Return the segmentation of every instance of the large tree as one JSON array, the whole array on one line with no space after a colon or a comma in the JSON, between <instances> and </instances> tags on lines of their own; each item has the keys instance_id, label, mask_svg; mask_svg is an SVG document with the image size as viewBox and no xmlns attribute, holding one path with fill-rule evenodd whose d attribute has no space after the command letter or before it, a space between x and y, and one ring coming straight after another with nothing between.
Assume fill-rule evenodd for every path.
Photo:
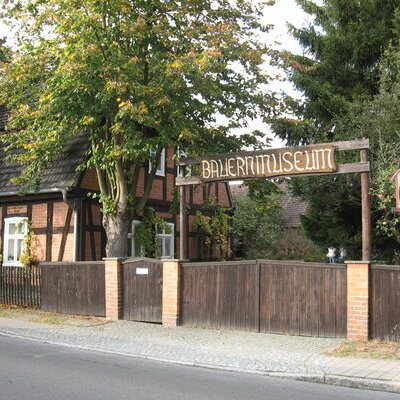
<instances>
[{"instance_id":1,"label":"large tree","mask_svg":"<svg viewBox=\"0 0 400 400\"><path fill-rule=\"evenodd\" d=\"M371 144L371 157L372 169L371 173L373 185L371 192L374 206L374 219L376 223L378 243L382 259L392 259L395 263L400 263L400 217L391 211L394 204L395 183L392 177L394 173L400 166L400 49L398 45L389 46L380 63L379 91L376 95L366 97L355 102L350 106L346 115L335 119L336 129L344 135L349 131L356 137L369 137Z\"/></svg>"},{"instance_id":2,"label":"large tree","mask_svg":"<svg viewBox=\"0 0 400 400\"><path fill-rule=\"evenodd\" d=\"M273 120L275 133L292 145L346 140L362 136L370 137L374 151L376 138L369 129L355 130L348 123L346 130L340 121L349 120L350 111L355 104L361 104L368 98L377 94L379 90L379 62L390 41L397 41L399 0L328 0L320 1L298 0L297 2L314 20L308 27L298 29L290 27L292 35L299 41L304 51L302 55L290 54L282 51L277 58L288 73L290 79L302 95L301 99L296 100L288 96L284 99L289 115ZM361 213L359 176L336 176L338 177L305 178L293 180L293 188L296 194L301 196L310 203L310 210L303 220L306 230L310 237L322 245L345 246L352 250L351 258L360 256L361 239ZM359 154L345 154L343 162L359 161ZM374 221L380 218L374 213ZM376 249L380 250L382 242Z\"/></svg>"},{"instance_id":3,"label":"large tree","mask_svg":"<svg viewBox=\"0 0 400 400\"><path fill-rule=\"evenodd\" d=\"M19 181L27 188L37 183L43 170L62 149L70 137L86 132L90 145L87 162L81 168L96 168L103 213L103 224L108 238L106 250L108 256L124 256L126 252L126 239L131 219L142 213L149 195L162 148L181 145L193 153L224 151L224 146L237 147L241 141L227 135L229 128L245 126L247 117L268 112L271 99L261 90L268 79L260 69L267 47L256 40L257 33L268 29L260 23L263 2L236 0L22 0L11 1L1 0L2 18L17 28L17 43L11 63L1 65L0 102L6 103L11 113L7 132L2 139L9 147L23 149L15 158L26 167ZM141 200L135 198L139 172L145 158L153 161ZM230 122L220 127L216 121L217 115L225 117Z\"/></svg>"},{"instance_id":4,"label":"large tree","mask_svg":"<svg viewBox=\"0 0 400 400\"><path fill-rule=\"evenodd\" d=\"M279 52L278 57L282 66L287 72L290 80L303 96L298 102L288 96L285 100L288 108L295 118L277 118L274 122L275 132L290 144L330 141L336 139L333 119L340 115L346 114L349 104L363 96L376 94L378 90L379 61L391 40L396 38L397 10L400 5L400 0L326 0L322 1L296 0L304 11L313 17L313 23L306 27L298 28L289 25L290 32L303 48L303 54L299 55L286 52Z\"/></svg>"}]
</instances>

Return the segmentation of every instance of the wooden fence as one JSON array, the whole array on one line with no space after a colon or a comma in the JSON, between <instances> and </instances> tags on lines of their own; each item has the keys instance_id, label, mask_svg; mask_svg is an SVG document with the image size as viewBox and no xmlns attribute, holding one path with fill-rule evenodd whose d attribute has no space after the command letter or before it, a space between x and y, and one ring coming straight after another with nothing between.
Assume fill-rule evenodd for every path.
<instances>
[{"instance_id":1,"label":"wooden fence","mask_svg":"<svg viewBox=\"0 0 400 400\"><path fill-rule=\"evenodd\" d=\"M340 264L325 264L258 260L252 261L213 263L186 263L182 264L181 297L181 325L210 328L239 330L327 337L346 337L347 296L346 267Z\"/></svg>"},{"instance_id":2,"label":"wooden fence","mask_svg":"<svg viewBox=\"0 0 400 400\"><path fill-rule=\"evenodd\" d=\"M42 275L42 289L41 296L42 310L77 315L84 315L105 316L105 263L102 261L97 262L91 261L89 262L76 262L72 263L66 262L41 263Z\"/></svg>"},{"instance_id":3,"label":"wooden fence","mask_svg":"<svg viewBox=\"0 0 400 400\"><path fill-rule=\"evenodd\" d=\"M370 337L374 339L400 341L400 266L378 265L372 265L370 272Z\"/></svg>"},{"instance_id":4,"label":"wooden fence","mask_svg":"<svg viewBox=\"0 0 400 400\"><path fill-rule=\"evenodd\" d=\"M35 266L29 268L21 267L0 267L0 304L36 307L40 307L40 268Z\"/></svg>"}]
</instances>

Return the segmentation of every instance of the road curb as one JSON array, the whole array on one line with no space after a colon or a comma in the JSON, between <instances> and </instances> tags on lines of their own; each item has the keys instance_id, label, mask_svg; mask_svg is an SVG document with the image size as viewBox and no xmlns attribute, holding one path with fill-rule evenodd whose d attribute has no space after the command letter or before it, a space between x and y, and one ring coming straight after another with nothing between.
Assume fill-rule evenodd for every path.
<instances>
[{"instance_id":1,"label":"road curb","mask_svg":"<svg viewBox=\"0 0 400 400\"><path fill-rule=\"evenodd\" d=\"M329 374L325 376L325 383L327 384L340 386L345 387L354 387L367 390L383 391L396 393L400 393L400 381L389 381L373 379L367 379L363 378L351 377L336 375L331 375Z\"/></svg>"},{"instance_id":2,"label":"road curb","mask_svg":"<svg viewBox=\"0 0 400 400\"><path fill-rule=\"evenodd\" d=\"M280 372L238 368L228 366L200 363L175 360L160 358L156 357L104 349L88 346L71 344L16 334L4 331L0 329L0 336L12 337L20 339L24 339L44 343L77 349L117 355L178 365L217 370L240 373L253 374L267 376L272 378L287 379L312 383L318 383L344 387L387 392L396 393L400 393L400 381L387 381L329 374L312 374Z\"/></svg>"},{"instance_id":3,"label":"road curb","mask_svg":"<svg viewBox=\"0 0 400 400\"><path fill-rule=\"evenodd\" d=\"M391 381L372 379L354 377L329 374L308 374L286 373L275 372L271 373L267 373L268 376L273 377L288 379L318 383L322 383L331 385L369 390L382 391L396 393L400 393L400 382L396 381Z\"/></svg>"}]
</instances>

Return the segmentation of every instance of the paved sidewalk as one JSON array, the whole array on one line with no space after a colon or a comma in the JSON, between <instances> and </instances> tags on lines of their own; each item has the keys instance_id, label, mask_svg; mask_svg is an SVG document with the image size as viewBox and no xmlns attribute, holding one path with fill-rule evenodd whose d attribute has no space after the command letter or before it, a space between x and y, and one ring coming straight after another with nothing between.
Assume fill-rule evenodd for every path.
<instances>
[{"instance_id":1,"label":"paved sidewalk","mask_svg":"<svg viewBox=\"0 0 400 400\"><path fill-rule=\"evenodd\" d=\"M271 376L370 389L396 392L400 393L400 361L339 358L327 357L323 355L325 350L338 346L342 340L253 333L185 328L167 328L154 324L148 324L126 321L108 322L90 326L80 327L58 326L24 321L13 319L0 318L0 335L14 336L87 349L123 354L132 356L195 366L263 374Z\"/></svg>"}]
</instances>

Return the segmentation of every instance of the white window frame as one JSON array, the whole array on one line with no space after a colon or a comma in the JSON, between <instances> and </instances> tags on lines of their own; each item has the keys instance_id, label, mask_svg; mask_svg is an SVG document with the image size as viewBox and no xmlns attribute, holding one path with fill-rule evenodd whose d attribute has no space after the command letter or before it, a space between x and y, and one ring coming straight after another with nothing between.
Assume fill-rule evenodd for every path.
<instances>
[{"instance_id":1,"label":"white window frame","mask_svg":"<svg viewBox=\"0 0 400 400\"><path fill-rule=\"evenodd\" d=\"M166 153L165 148L163 148L160 155L159 164L155 174L157 176L165 176L165 171ZM150 160L149 159L148 168L150 174L152 168L152 164ZM155 151L151 151L150 153L153 158L156 154L156 152Z\"/></svg>"},{"instance_id":2,"label":"white window frame","mask_svg":"<svg viewBox=\"0 0 400 400\"><path fill-rule=\"evenodd\" d=\"M156 233L156 240L161 238L162 242L162 254L160 254L160 258L163 259L173 259L174 257L174 253L175 247L174 249L175 239L174 231L175 225L172 223L167 223L170 229L171 233L166 233L164 228L161 233ZM170 241L169 256L165 256L164 254L166 253L165 250L166 245L165 240L166 238L170 238Z\"/></svg>"},{"instance_id":3,"label":"white window frame","mask_svg":"<svg viewBox=\"0 0 400 400\"><path fill-rule=\"evenodd\" d=\"M131 230L128 234L128 243L130 247L131 253L131 257L140 257L143 255L139 254L135 254L135 243L136 239L135 237L136 229L141 223L141 221L137 220L133 220L131 224Z\"/></svg>"},{"instance_id":4,"label":"white window frame","mask_svg":"<svg viewBox=\"0 0 400 400\"><path fill-rule=\"evenodd\" d=\"M188 155L186 151L178 147L177 151L178 157L178 159L182 158L186 158ZM192 167L191 165L187 165L185 168L185 177L191 177L192 175ZM180 166L177 166L177 175L178 177L182 177L183 174L181 174Z\"/></svg>"},{"instance_id":5,"label":"white window frame","mask_svg":"<svg viewBox=\"0 0 400 400\"><path fill-rule=\"evenodd\" d=\"M12 266L23 267L22 263L17 259L17 254L18 248L17 244L19 239L24 240L27 233L28 225L28 221L26 217L13 217L9 218L4 218L4 238L3 261L3 266ZM13 234L9 234L9 224L16 224L14 225L24 224L23 234L17 232ZM14 260L10 261L7 260L8 256L8 247L10 239L14 239ZM21 254L23 250L21 246Z\"/></svg>"}]
</instances>

